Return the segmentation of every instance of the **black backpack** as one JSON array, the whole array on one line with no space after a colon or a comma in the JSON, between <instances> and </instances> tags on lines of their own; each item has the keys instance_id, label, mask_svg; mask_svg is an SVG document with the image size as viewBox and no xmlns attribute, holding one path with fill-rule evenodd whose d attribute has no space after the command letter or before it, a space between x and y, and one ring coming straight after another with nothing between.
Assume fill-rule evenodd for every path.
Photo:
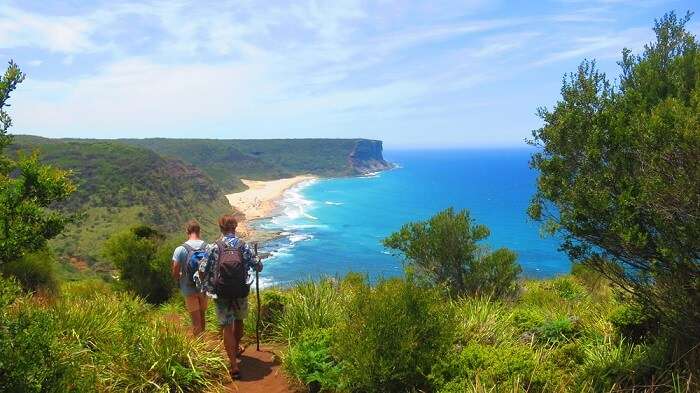
<instances>
[{"instance_id":1,"label":"black backpack","mask_svg":"<svg viewBox=\"0 0 700 393\"><path fill-rule=\"evenodd\" d=\"M229 246L223 239L216 242L219 253L217 267L214 273L213 282L215 292L218 297L227 299L236 298L243 298L248 296L250 289L248 282L248 269L243 258L242 246L245 244L239 239L234 246Z\"/></svg>"}]
</instances>

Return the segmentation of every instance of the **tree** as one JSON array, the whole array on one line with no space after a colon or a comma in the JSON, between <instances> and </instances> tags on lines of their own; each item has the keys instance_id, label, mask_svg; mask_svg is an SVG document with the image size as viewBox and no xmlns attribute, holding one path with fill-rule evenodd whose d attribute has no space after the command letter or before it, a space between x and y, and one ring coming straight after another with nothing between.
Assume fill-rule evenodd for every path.
<instances>
[{"instance_id":1,"label":"tree","mask_svg":"<svg viewBox=\"0 0 700 393\"><path fill-rule=\"evenodd\" d=\"M106 259L112 262L120 273L120 281L124 288L133 292L147 301L154 304L159 304L168 300L171 296L176 285L170 274L171 251L175 248L164 240L164 236L157 231L147 226L138 226L128 230L116 233L105 242L103 253Z\"/></svg>"},{"instance_id":2,"label":"tree","mask_svg":"<svg viewBox=\"0 0 700 393\"><path fill-rule=\"evenodd\" d=\"M522 271L516 261L516 255L513 251L503 248L492 252L478 243L488 237L490 232L486 226L474 224L467 209L456 213L452 208L448 208L426 221L406 224L397 232L384 239L384 245L403 254L411 266L415 268L417 273L435 283L446 285L453 295L471 295L475 294L492 295L497 297L509 295L515 291L517 275Z\"/></svg>"},{"instance_id":3,"label":"tree","mask_svg":"<svg viewBox=\"0 0 700 393\"><path fill-rule=\"evenodd\" d=\"M676 332L675 338L688 337L696 344L700 339L700 55L697 40L684 28L691 15L679 19L673 12L655 22L656 41L646 45L642 55L632 55L628 49L623 50L619 83L613 85L593 62L584 61L575 73L570 74L564 79L561 99L552 110L541 108L537 112L544 122L543 127L534 131L530 143L541 150L532 157L531 165L540 171L536 192L529 209L530 217L543 222L549 231L563 235L562 247L573 260L594 268L632 295L637 302Z\"/></svg>"},{"instance_id":4,"label":"tree","mask_svg":"<svg viewBox=\"0 0 700 393\"><path fill-rule=\"evenodd\" d=\"M72 219L58 211L50 207L68 197L76 188L69 178L70 173L50 166L41 164L36 153L19 155L18 159L11 159L4 154L4 149L13 141L7 130L12 126L11 118L5 110L11 92L24 80L25 76L14 62L10 61L8 69L0 79L0 264L10 261L18 260L28 253L40 250L46 245L47 240L57 236Z\"/></svg>"}]
</instances>

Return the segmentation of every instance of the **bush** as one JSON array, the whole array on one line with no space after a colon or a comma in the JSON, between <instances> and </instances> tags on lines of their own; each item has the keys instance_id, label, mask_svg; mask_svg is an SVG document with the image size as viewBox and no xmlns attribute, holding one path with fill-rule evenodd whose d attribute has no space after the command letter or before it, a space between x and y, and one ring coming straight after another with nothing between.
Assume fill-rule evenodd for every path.
<instances>
[{"instance_id":1,"label":"bush","mask_svg":"<svg viewBox=\"0 0 700 393\"><path fill-rule=\"evenodd\" d=\"M5 275L15 277L25 291L43 291L54 294L58 291L58 281L56 270L56 259L52 252L47 248L30 254L25 254L22 258L0 265L0 272Z\"/></svg>"},{"instance_id":2,"label":"bush","mask_svg":"<svg viewBox=\"0 0 700 393\"><path fill-rule=\"evenodd\" d=\"M416 272L425 276L436 284L445 285L453 295L482 295L500 297L512 295L517 289L516 280L521 271L514 252L504 248L491 252L478 243L488 237L490 232L486 226L475 224L471 218L468 209L456 213L450 208L425 221L406 224L397 232L383 240L385 246L401 253Z\"/></svg>"},{"instance_id":3,"label":"bush","mask_svg":"<svg viewBox=\"0 0 700 393\"><path fill-rule=\"evenodd\" d=\"M306 329L323 329L330 328L338 324L341 319L342 314L340 293L332 280L324 279L318 282L310 281L299 282L289 290L284 309L285 310L274 329L274 336L283 341L294 342Z\"/></svg>"},{"instance_id":4,"label":"bush","mask_svg":"<svg viewBox=\"0 0 700 393\"><path fill-rule=\"evenodd\" d=\"M63 340L58 318L48 310L34 307L29 299L20 295L20 285L14 280L0 278L0 392L53 392L74 391L78 392L94 390L94 377L89 370L81 368L75 359L82 349Z\"/></svg>"},{"instance_id":5,"label":"bush","mask_svg":"<svg viewBox=\"0 0 700 393\"><path fill-rule=\"evenodd\" d=\"M610 317L610 321L621 338L637 343L642 341L649 336L658 333L660 327L657 319L645 312L638 305L622 305L616 309Z\"/></svg>"},{"instance_id":6,"label":"bush","mask_svg":"<svg viewBox=\"0 0 700 393\"><path fill-rule=\"evenodd\" d=\"M87 293L82 286L76 286L79 296L70 293L75 288L65 288L69 300L58 302L53 309L61 331L67 333L65 339L70 344L83 349L76 357L83 368L94 370L97 376L97 391L202 391L220 387L221 378L225 375L226 364L220 345L214 345L203 339L190 337L183 326L175 324L158 317L149 305L127 293L114 293L107 291Z\"/></svg>"},{"instance_id":7,"label":"bush","mask_svg":"<svg viewBox=\"0 0 700 393\"><path fill-rule=\"evenodd\" d=\"M456 303L456 314L458 337L458 342L465 344L471 341L486 344L497 344L506 340L510 340L518 334L513 324L510 311L503 303L485 298L465 298Z\"/></svg>"},{"instance_id":8,"label":"bush","mask_svg":"<svg viewBox=\"0 0 700 393\"><path fill-rule=\"evenodd\" d=\"M437 290L417 285L410 275L405 279L394 279L382 281L372 288L366 286L358 288L358 293L349 302L345 318L334 333L334 355L343 362L343 384L350 390L364 392L390 392L429 389L428 375L433 365L446 355L453 342L454 328L452 309L440 295Z\"/></svg>"},{"instance_id":9,"label":"bush","mask_svg":"<svg viewBox=\"0 0 700 393\"><path fill-rule=\"evenodd\" d=\"M331 336L328 330L306 330L295 343L290 346L283 358L283 364L287 371L305 385L309 387L309 391L336 391L340 390L341 367L331 355Z\"/></svg>"},{"instance_id":10,"label":"bush","mask_svg":"<svg viewBox=\"0 0 700 393\"><path fill-rule=\"evenodd\" d=\"M619 388L621 384L633 384L636 376L638 378L639 367L646 356L645 347L641 346L633 346L621 340L617 345L609 343L602 343L590 346L585 349L585 360L578 377L580 385L589 386L595 391L610 391L615 387Z\"/></svg>"},{"instance_id":11,"label":"bush","mask_svg":"<svg viewBox=\"0 0 700 393\"><path fill-rule=\"evenodd\" d=\"M174 247L170 244L164 243L163 236L156 231L144 226L139 226L129 230L117 233L108 239L105 243L103 252L106 258L111 261L120 273L120 281L124 288L133 292L153 304L160 304L168 300L172 295L177 284L171 277L171 258Z\"/></svg>"},{"instance_id":12,"label":"bush","mask_svg":"<svg viewBox=\"0 0 700 393\"><path fill-rule=\"evenodd\" d=\"M539 342L547 344L556 344L571 340L573 338L578 334L578 329L569 317L561 317L545 321L536 328L536 337Z\"/></svg>"},{"instance_id":13,"label":"bush","mask_svg":"<svg viewBox=\"0 0 700 393\"><path fill-rule=\"evenodd\" d=\"M508 343L496 346L491 346L474 343L470 343L459 352L451 355L437 363L433 370L431 377L436 387L443 391L454 391L458 387L472 386L468 390L480 390L473 387L482 386L484 391L492 391L503 386L516 387L516 391L540 392L545 391L552 385L556 385L561 376L557 375L553 365L543 360L540 354L530 347L514 343Z\"/></svg>"}]
</instances>

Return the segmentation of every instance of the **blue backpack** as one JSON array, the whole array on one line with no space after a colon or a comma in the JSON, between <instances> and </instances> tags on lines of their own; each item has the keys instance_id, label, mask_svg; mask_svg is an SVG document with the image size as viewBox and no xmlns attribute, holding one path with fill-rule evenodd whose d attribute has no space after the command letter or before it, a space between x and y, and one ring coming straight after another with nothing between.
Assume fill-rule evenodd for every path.
<instances>
[{"instance_id":1,"label":"blue backpack","mask_svg":"<svg viewBox=\"0 0 700 393\"><path fill-rule=\"evenodd\" d=\"M187 252L185 263L181 268L182 273L186 276L191 287L195 287L195 283L193 277L195 273L199 270L200 263L208 258L208 255L206 251L206 244L203 242L201 247L196 249L192 247L188 244L184 242L183 246Z\"/></svg>"}]
</instances>

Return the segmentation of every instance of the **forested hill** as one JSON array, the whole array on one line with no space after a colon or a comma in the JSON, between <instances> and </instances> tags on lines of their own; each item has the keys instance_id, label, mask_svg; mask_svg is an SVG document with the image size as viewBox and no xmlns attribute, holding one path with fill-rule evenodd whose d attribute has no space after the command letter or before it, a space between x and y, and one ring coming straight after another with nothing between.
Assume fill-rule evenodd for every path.
<instances>
[{"instance_id":1,"label":"forested hill","mask_svg":"<svg viewBox=\"0 0 700 393\"><path fill-rule=\"evenodd\" d=\"M150 225L165 233L177 231L188 218L197 217L208 231L214 232L216 215L231 210L220 187L205 173L195 166L176 159L162 156L148 149L114 142L94 141L62 141L30 137L18 137L10 147L9 153L37 151L44 162L72 171L77 191L58 207L65 211L82 215L81 221L76 225L72 225L60 236L52 242L59 254L83 259L92 264L101 261L102 242L115 232L141 223ZM96 270L109 270L109 266L98 266Z\"/></svg>"},{"instance_id":2,"label":"forested hill","mask_svg":"<svg viewBox=\"0 0 700 393\"><path fill-rule=\"evenodd\" d=\"M111 233L139 223L151 225L166 233L178 231L186 220L193 217L198 218L207 232L215 232L215 220L218 215L231 210L224 194L244 189L241 178L266 180L308 173L326 177L350 175L385 169L390 165L383 160L381 142L365 140L331 140L317 139L295 140L219 140L145 139L104 140L86 139L52 139L22 135L15 137L8 153L38 151L43 161L61 168L72 170L79 190L59 207L70 212L79 212L85 216L82 222L69 228L63 236L53 242L60 254L78 257L93 263L100 261L101 244Z\"/></svg>"},{"instance_id":3,"label":"forested hill","mask_svg":"<svg viewBox=\"0 0 700 393\"><path fill-rule=\"evenodd\" d=\"M176 157L197 166L209 175L221 186L228 191L237 191L245 188L239 179L270 180L304 174L312 174L324 177L355 175L389 168L390 164L384 161L382 154L382 142L362 139L298 139L242 140L186 139L172 139L154 138L152 139L125 139L119 141L132 145L146 147L165 156Z\"/></svg>"}]
</instances>

